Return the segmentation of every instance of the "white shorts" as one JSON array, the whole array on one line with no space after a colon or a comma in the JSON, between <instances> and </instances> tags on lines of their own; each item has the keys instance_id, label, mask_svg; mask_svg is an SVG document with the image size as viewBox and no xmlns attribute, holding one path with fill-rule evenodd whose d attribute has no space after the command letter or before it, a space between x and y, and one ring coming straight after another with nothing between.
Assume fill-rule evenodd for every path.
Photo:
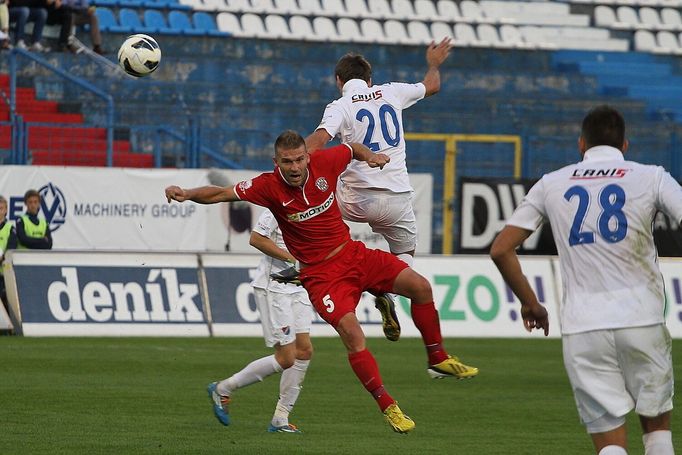
<instances>
[{"instance_id":1,"label":"white shorts","mask_svg":"<svg viewBox=\"0 0 682 455\"><path fill-rule=\"evenodd\" d=\"M647 417L654 417L672 409L673 386L672 341L665 324L651 326L608 330L600 330L563 336L563 350L564 362L573 391L580 418L589 433L610 431L625 423L625 415L634 409L637 414Z\"/></svg>"},{"instance_id":2,"label":"white shorts","mask_svg":"<svg viewBox=\"0 0 682 455\"><path fill-rule=\"evenodd\" d=\"M309 333L314 315L314 310L305 290L289 294L274 292L259 288L254 288L254 295L259 312L266 346L272 347L277 344L286 345L294 342L297 333Z\"/></svg>"},{"instance_id":3,"label":"white shorts","mask_svg":"<svg viewBox=\"0 0 682 455\"><path fill-rule=\"evenodd\" d=\"M343 218L349 221L364 223L368 223L374 232L383 236L389 245L390 251L394 254L406 253L416 249L417 237L417 230L416 219L413 208L414 192L395 193L388 190L357 188L339 182L337 190L337 201Z\"/></svg>"}]
</instances>

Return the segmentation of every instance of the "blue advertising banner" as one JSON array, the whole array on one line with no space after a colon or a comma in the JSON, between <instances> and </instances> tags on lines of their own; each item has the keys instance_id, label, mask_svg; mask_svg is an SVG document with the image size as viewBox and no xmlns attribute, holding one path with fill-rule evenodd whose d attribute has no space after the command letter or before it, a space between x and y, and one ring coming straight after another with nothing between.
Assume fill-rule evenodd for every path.
<instances>
[{"instance_id":1,"label":"blue advertising banner","mask_svg":"<svg viewBox=\"0 0 682 455\"><path fill-rule=\"evenodd\" d=\"M25 335L179 335L204 335L208 333L207 322L199 289L196 255L158 255L144 256L129 254L98 253L91 255L84 253L44 253L26 254L13 257L12 272L14 280L11 293L19 304L23 331ZM94 263L93 257L98 258L99 264Z\"/></svg>"}]
</instances>

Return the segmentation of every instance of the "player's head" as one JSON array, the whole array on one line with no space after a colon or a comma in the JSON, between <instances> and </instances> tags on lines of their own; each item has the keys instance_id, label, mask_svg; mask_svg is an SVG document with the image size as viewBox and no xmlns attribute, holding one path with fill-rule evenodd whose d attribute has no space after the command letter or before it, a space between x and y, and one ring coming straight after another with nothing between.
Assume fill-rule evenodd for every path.
<instances>
[{"instance_id":1,"label":"player's head","mask_svg":"<svg viewBox=\"0 0 682 455\"><path fill-rule=\"evenodd\" d=\"M286 130L278 136L275 142L275 154L273 160L281 175L290 186L302 186L306 181L308 174L307 166L309 161L309 155L306 148L305 141L301 135L295 131L290 130Z\"/></svg>"},{"instance_id":2,"label":"player's head","mask_svg":"<svg viewBox=\"0 0 682 455\"><path fill-rule=\"evenodd\" d=\"M335 66L335 74L338 88L341 89L345 83L352 79L360 79L365 81L369 85L371 85L372 68L370 64L362 55L353 53L348 53L341 57Z\"/></svg>"},{"instance_id":3,"label":"player's head","mask_svg":"<svg viewBox=\"0 0 682 455\"><path fill-rule=\"evenodd\" d=\"M625 124L622 115L615 109L607 105L602 105L590 110L583 120L581 134L579 141L579 147L582 154L590 148L597 146L604 145L613 147L625 152L628 144L625 138Z\"/></svg>"},{"instance_id":4,"label":"player's head","mask_svg":"<svg viewBox=\"0 0 682 455\"><path fill-rule=\"evenodd\" d=\"M26 209L27 214L37 215L40 209L40 204L41 198L39 192L33 189L29 189L24 195L24 202Z\"/></svg>"},{"instance_id":5,"label":"player's head","mask_svg":"<svg viewBox=\"0 0 682 455\"><path fill-rule=\"evenodd\" d=\"M8 209L8 203L7 199L3 196L0 196L0 221L4 220L7 215Z\"/></svg>"}]
</instances>

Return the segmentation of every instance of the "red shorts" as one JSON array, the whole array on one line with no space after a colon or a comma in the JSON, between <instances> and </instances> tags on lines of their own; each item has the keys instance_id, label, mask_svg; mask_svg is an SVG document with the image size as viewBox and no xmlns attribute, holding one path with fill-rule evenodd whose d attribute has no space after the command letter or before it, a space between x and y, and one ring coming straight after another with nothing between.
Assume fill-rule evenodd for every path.
<instances>
[{"instance_id":1,"label":"red shorts","mask_svg":"<svg viewBox=\"0 0 682 455\"><path fill-rule=\"evenodd\" d=\"M301 270L300 277L318 314L329 324L336 327L340 319L347 313L354 313L363 291L370 291L378 293L392 292L395 279L408 265L397 257L385 251L367 248L362 242L350 240L341 251L332 257L312 266L307 267Z\"/></svg>"}]
</instances>

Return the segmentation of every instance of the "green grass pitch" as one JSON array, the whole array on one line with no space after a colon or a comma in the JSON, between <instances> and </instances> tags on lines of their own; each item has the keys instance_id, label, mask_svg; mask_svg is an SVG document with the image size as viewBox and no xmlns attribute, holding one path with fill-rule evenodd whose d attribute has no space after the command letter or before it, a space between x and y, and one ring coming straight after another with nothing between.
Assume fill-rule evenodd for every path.
<instances>
[{"instance_id":1,"label":"green grass pitch","mask_svg":"<svg viewBox=\"0 0 682 455\"><path fill-rule=\"evenodd\" d=\"M271 353L258 338L183 339L179 338L38 338L0 337L0 454L240 454L414 454L437 453L460 454L593 454L592 445L579 422L563 366L559 340L521 339L448 339L445 346L482 371L478 377L468 381L432 380L426 375L424 350L419 339L405 339L394 344L382 339L368 339L368 345L379 362L385 386L416 423L416 429L408 435L393 434L373 401L354 376L338 338L315 338L315 354L291 421L302 428L304 435L270 434L265 431L277 400L279 375L239 391L234 396L231 427L223 427L215 420L205 390L207 382L224 378L257 357ZM630 417L630 454L643 453L637 420ZM682 450L682 415L673 413L673 437L678 451ZM674 354L682 355L682 340L674 341ZM682 362L677 361L675 375L682 381Z\"/></svg>"}]
</instances>

